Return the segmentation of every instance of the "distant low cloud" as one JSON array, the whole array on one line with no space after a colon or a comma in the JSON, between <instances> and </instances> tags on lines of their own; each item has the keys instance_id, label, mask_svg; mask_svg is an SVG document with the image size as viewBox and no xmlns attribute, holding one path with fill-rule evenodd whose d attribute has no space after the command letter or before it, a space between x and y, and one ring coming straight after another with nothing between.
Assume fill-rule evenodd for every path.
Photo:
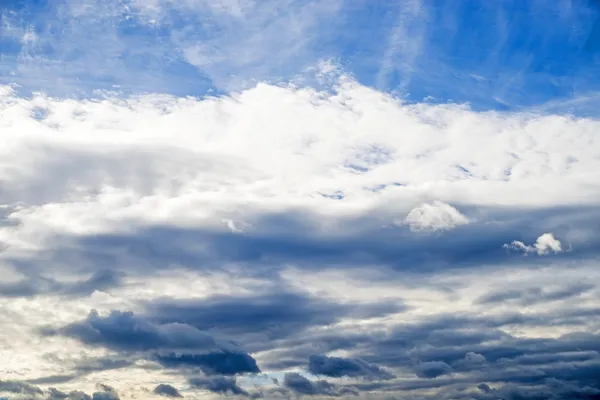
<instances>
[{"instance_id":1,"label":"distant low cloud","mask_svg":"<svg viewBox=\"0 0 600 400\"><path fill-rule=\"evenodd\" d=\"M303 376L298 373L286 373L284 377L284 386L296 393L300 395L320 395L336 397L338 396L353 395L358 395L358 391L356 388L349 386L339 386L328 382L324 380L312 381Z\"/></svg>"},{"instance_id":2,"label":"distant low cloud","mask_svg":"<svg viewBox=\"0 0 600 400\"><path fill-rule=\"evenodd\" d=\"M530 253L535 253L540 256L547 255L551 253L559 253L564 251L561 242L557 239L556 239L552 233L545 233L540 236L536 240L535 244L531 245L527 245L520 241L514 241L509 244L504 244L504 248L510 249L523 252L527 254Z\"/></svg>"},{"instance_id":3,"label":"distant low cloud","mask_svg":"<svg viewBox=\"0 0 600 400\"><path fill-rule=\"evenodd\" d=\"M189 383L194 387L207 390L214 393L225 394L230 394L242 396L249 396L250 394L239 386L238 385L235 378L225 377L201 377L189 379Z\"/></svg>"},{"instance_id":4,"label":"distant low cloud","mask_svg":"<svg viewBox=\"0 0 600 400\"><path fill-rule=\"evenodd\" d=\"M395 378L395 376L375 365L366 362L360 359L335 357L329 357L321 355L312 355L309 359L308 371L315 375L323 375L333 377L349 377L369 379L369 380L378 379L386 380Z\"/></svg>"},{"instance_id":5,"label":"distant low cloud","mask_svg":"<svg viewBox=\"0 0 600 400\"><path fill-rule=\"evenodd\" d=\"M464 225L469 223L468 218L462 214L455 208L450 205L440 201L433 201L435 202L423 204L411 210L404 220L404 224L409 225L412 231L439 231L452 229L460 225Z\"/></svg>"}]
</instances>

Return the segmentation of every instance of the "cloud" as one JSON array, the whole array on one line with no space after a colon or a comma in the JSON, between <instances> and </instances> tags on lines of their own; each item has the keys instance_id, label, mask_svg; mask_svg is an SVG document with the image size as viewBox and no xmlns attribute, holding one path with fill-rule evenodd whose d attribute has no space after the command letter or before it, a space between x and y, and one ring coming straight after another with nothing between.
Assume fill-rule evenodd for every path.
<instances>
[{"instance_id":1,"label":"cloud","mask_svg":"<svg viewBox=\"0 0 600 400\"><path fill-rule=\"evenodd\" d=\"M536 243L532 246L526 245L520 241L514 241L510 244L504 244L504 248L520 251L526 253L536 253L540 256L548 255L551 252L555 253L559 253L564 251L561 243L558 239L556 239L552 233L544 233L536 239Z\"/></svg>"},{"instance_id":2,"label":"cloud","mask_svg":"<svg viewBox=\"0 0 600 400\"><path fill-rule=\"evenodd\" d=\"M344 318L360 318L364 319L375 318L396 313L403 309L402 305L379 302L354 303L344 304L330 300L316 298L294 290L287 292L278 289L264 294L217 296L196 300L157 299L147 304L146 309L149 316L160 323L183 323L201 330L209 330L231 337L256 350L264 350L268 340L276 340L298 335L312 328L334 324ZM245 363L242 359L238 361Z\"/></svg>"},{"instance_id":3,"label":"cloud","mask_svg":"<svg viewBox=\"0 0 600 400\"><path fill-rule=\"evenodd\" d=\"M120 398L116 390L110 386L103 384L99 384L98 387L101 391L94 392L92 396L92 400L120 400Z\"/></svg>"},{"instance_id":4,"label":"cloud","mask_svg":"<svg viewBox=\"0 0 600 400\"><path fill-rule=\"evenodd\" d=\"M144 318L135 316L132 312L112 311L108 316L101 316L97 311L93 310L85 321L73 323L57 329L45 328L41 331L46 335L60 335L77 339L83 343L92 346L98 346L133 354L142 353L147 359L154 360L163 365L171 368L184 367L198 367L209 374L220 374L231 375L249 372L260 372L255 360L231 341L217 339L208 333L203 332L188 324L178 323L155 324Z\"/></svg>"},{"instance_id":5,"label":"cloud","mask_svg":"<svg viewBox=\"0 0 600 400\"><path fill-rule=\"evenodd\" d=\"M448 204L438 201L428 204L423 204L411 210L405 218L404 223L410 226L410 229L414 231L432 231L449 230L461 225L469 224L469 220L456 209Z\"/></svg>"},{"instance_id":6,"label":"cloud","mask_svg":"<svg viewBox=\"0 0 600 400\"><path fill-rule=\"evenodd\" d=\"M153 393L163 396L177 398L183 397L178 390L174 387L168 384L159 384L154 388Z\"/></svg>"},{"instance_id":7,"label":"cloud","mask_svg":"<svg viewBox=\"0 0 600 400\"><path fill-rule=\"evenodd\" d=\"M16 394L21 394L33 396L42 395L43 391L38 387L27 383L15 381L0 380L0 392L6 392Z\"/></svg>"},{"instance_id":8,"label":"cloud","mask_svg":"<svg viewBox=\"0 0 600 400\"><path fill-rule=\"evenodd\" d=\"M311 355L309 358L308 371L315 375L323 375L331 377L350 377L377 380L395 379L395 376L375 365L371 364L359 359L333 357L329 357L321 355Z\"/></svg>"},{"instance_id":9,"label":"cloud","mask_svg":"<svg viewBox=\"0 0 600 400\"><path fill-rule=\"evenodd\" d=\"M189 379L189 384L197 388L205 389L211 392L222 394L229 394L245 396L250 396L250 394L239 386L237 384L235 378L221 377L200 377L196 378Z\"/></svg>"},{"instance_id":10,"label":"cloud","mask_svg":"<svg viewBox=\"0 0 600 400\"><path fill-rule=\"evenodd\" d=\"M486 360L484 356L480 354L472 352L469 352L465 354L465 361L470 363L479 364L484 363Z\"/></svg>"},{"instance_id":11,"label":"cloud","mask_svg":"<svg viewBox=\"0 0 600 400\"><path fill-rule=\"evenodd\" d=\"M464 106L407 103L367 87L339 73L328 90L263 83L234 94L202 98L149 95L128 96L106 94L94 99L63 99L39 95L24 99L8 88L2 91L0 128L7 145L0 147L0 293L4 296L0 348L5 358L0 373L8 383L19 380L41 386L54 385L65 394L77 389L93 394L90 382L101 377L124 398L149 396L142 390L166 382L183 389L186 379L202 374L195 389L249 396L251 384L269 396L273 378L304 369L331 377L329 382L293 374L278 395L351 396L355 393L413 399L485 397L476 385L486 381L492 388L517 387L513 393L568 393L546 381L549 377L580 389L596 388L598 307L596 286L599 228L596 145L598 121L567 116L475 111ZM501 244L549 231L578 250L555 257L509 257ZM410 214L415 229L440 232L453 228L451 234L416 235L402 219ZM555 251L547 238L530 246L532 253Z\"/></svg>"},{"instance_id":12,"label":"cloud","mask_svg":"<svg viewBox=\"0 0 600 400\"><path fill-rule=\"evenodd\" d=\"M244 353L222 351L224 352L215 352L207 354L171 354L159 355L155 358L159 363L167 367L179 367L183 366L198 367L206 374L213 374L232 375L244 373L257 373L261 372L255 360L249 355Z\"/></svg>"},{"instance_id":13,"label":"cloud","mask_svg":"<svg viewBox=\"0 0 600 400\"><path fill-rule=\"evenodd\" d=\"M415 369L416 375L421 378L425 378L429 379L436 378L440 376L449 374L452 372L452 368L447 364L443 362L437 361L432 361L428 362L423 362L418 365Z\"/></svg>"},{"instance_id":14,"label":"cloud","mask_svg":"<svg viewBox=\"0 0 600 400\"><path fill-rule=\"evenodd\" d=\"M131 312L112 311L108 316L101 316L96 310L92 310L84 321L71 324L56 330L48 329L47 334L57 334L75 338L86 344L106 347L120 350L133 351L155 350L163 348L182 349L199 349L203 350L216 348L218 343L215 338L189 325L174 323L170 324L156 325L143 318L137 317Z\"/></svg>"},{"instance_id":15,"label":"cloud","mask_svg":"<svg viewBox=\"0 0 600 400\"><path fill-rule=\"evenodd\" d=\"M516 302L523 305L533 305L541 303L564 300L574 297L580 296L594 289L596 286L590 283L577 283L575 284L557 288L544 288L536 287L524 289L505 289L489 293L478 299L478 302L485 304L495 303Z\"/></svg>"},{"instance_id":16,"label":"cloud","mask_svg":"<svg viewBox=\"0 0 600 400\"><path fill-rule=\"evenodd\" d=\"M296 393L303 395L322 395L331 396L358 395L358 391L354 388L350 386L338 386L330 383L324 380L312 381L297 373L285 373L283 383L285 387Z\"/></svg>"},{"instance_id":17,"label":"cloud","mask_svg":"<svg viewBox=\"0 0 600 400\"><path fill-rule=\"evenodd\" d=\"M86 296L92 294L95 290L104 291L117 287L122 284L122 278L121 274L114 271L106 270L93 273L88 279L76 282L60 282L54 279L40 276L31 276L17 282L5 283L0 283L0 296L11 297L29 297L42 295L57 294L68 296Z\"/></svg>"},{"instance_id":18,"label":"cloud","mask_svg":"<svg viewBox=\"0 0 600 400\"><path fill-rule=\"evenodd\" d=\"M59 390L55 388L50 388L48 396L50 400L66 400L64 399L73 400L92 400L92 396L89 395L81 391L74 390L67 393Z\"/></svg>"}]
</instances>

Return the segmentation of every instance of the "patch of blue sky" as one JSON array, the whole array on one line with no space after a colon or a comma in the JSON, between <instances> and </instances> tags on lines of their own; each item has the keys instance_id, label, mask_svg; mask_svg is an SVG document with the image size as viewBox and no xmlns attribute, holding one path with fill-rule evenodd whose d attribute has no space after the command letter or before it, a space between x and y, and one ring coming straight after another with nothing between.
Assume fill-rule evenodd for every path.
<instances>
[{"instance_id":1,"label":"patch of blue sky","mask_svg":"<svg viewBox=\"0 0 600 400\"><path fill-rule=\"evenodd\" d=\"M600 5L592 1L507 0L490 2L471 0L336 1L326 4L311 0L279 2L264 1L246 13L236 14L215 11L202 2L153 2L161 6L157 16L140 6L143 2L119 1L79 1L76 5L83 12L73 13L73 1L11 0L2 7L0 83L20 85L24 91L43 91L60 96L88 95L95 90L117 90L125 93L152 92L199 96L236 90L260 81L285 81L306 73L306 69L322 60L332 59L360 82L414 102L422 101L467 103L476 110L515 110L530 109L588 114L594 113L600 87Z\"/></svg>"}]
</instances>

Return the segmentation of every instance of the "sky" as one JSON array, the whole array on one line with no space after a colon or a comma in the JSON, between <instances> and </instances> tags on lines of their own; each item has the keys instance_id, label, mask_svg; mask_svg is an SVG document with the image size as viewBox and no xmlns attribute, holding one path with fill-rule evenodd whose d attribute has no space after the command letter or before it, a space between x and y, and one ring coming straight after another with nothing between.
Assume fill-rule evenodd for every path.
<instances>
[{"instance_id":1,"label":"sky","mask_svg":"<svg viewBox=\"0 0 600 400\"><path fill-rule=\"evenodd\" d=\"M216 399L531 400L600 399L600 135L600 3L593 0L445 0L0 0L0 398L45 400Z\"/></svg>"}]
</instances>

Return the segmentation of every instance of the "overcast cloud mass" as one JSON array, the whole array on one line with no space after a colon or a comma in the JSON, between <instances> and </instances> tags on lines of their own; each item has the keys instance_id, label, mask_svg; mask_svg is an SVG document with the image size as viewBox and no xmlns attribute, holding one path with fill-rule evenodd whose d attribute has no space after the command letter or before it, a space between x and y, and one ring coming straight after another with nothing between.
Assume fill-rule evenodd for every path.
<instances>
[{"instance_id":1,"label":"overcast cloud mass","mask_svg":"<svg viewBox=\"0 0 600 400\"><path fill-rule=\"evenodd\" d=\"M543 1L315 0L0 0L0 398L46 400L208 399L547 400L600 399L600 113L600 4L592 0Z\"/></svg>"}]
</instances>

